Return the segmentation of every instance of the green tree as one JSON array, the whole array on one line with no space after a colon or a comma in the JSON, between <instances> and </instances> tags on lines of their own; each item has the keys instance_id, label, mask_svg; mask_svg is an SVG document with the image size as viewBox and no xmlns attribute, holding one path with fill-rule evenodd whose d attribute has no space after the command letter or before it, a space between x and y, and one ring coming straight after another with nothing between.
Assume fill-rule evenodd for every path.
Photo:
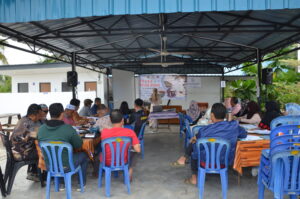
<instances>
[{"instance_id":1,"label":"green tree","mask_svg":"<svg viewBox=\"0 0 300 199\"><path fill-rule=\"evenodd\" d=\"M4 52L4 46L2 45L0 45L0 62L3 64L8 64L7 58L5 57Z\"/></svg>"},{"instance_id":2,"label":"green tree","mask_svg":"<svg viewBox=\"0 0 300 199\"><path fill-rule=\"evenodd\" d=\"M11 77L2 75L0 75L0 93L7 92L11 92ZM4 52L4 46L2 45L0 45L0 63L4 64L8 64L7 58L5 57Z\"/></svg>"},{"instance_id":3,"label":"green tree","mask_svg":"<svg viewBox=\"0 0 300 199\"><path fill-rule=\"evenodd\" d=\"M263 64L263 68L273 68L273 85L263 85L262 90L261 96L263 101L267 100L276 100L283 104L290 102L300 103L299 97L300 95L300 74L296 72L295 67L298 66L299 62L297 58L296 52L289 53L279 57L271 58L273 56L281 54L290 50L296 46L292 45L285 48L277 50L264 56L264 59L272 58ZM255 85L257 77L257 65L251 65L253 66L246 67L242 69L243 73L247 75L256 77L250 80L238 80L228 83L225 89L225 97L237 96L243 99L255 99L253 90L257 88L253 88L249 85ZM248 63L244 63L245 66L250 64Z\"/></svg>"}]
</instances>

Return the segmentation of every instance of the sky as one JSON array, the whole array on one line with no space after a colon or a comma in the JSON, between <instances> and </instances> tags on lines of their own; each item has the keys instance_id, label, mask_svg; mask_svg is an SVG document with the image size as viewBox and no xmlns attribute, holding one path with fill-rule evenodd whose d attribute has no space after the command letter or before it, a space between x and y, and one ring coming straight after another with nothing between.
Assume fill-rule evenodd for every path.
<instances>
[{"instance_id":1,"label":"sky","mask_svg":"<svg viewBox=\"0 0 300 199\"><path fill-rule=\"evenodd\" d=\"M39 61L43 57L29 53L19 50L8 47L5 47L4 51L4 55L5 55L10 65L21 64L26 64L35 63ZM9 44L24 48L29 49L29 47L25 44L20 43L12 40L8 40L8 42ZM0 36L0 40L5 39L5 38Z\"/></svg>"}]
</instances>

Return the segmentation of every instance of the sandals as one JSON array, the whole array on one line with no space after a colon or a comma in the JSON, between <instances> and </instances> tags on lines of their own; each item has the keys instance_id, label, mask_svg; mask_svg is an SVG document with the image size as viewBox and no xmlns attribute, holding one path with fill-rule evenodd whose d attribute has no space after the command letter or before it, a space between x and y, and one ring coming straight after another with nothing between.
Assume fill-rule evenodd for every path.
<instances>
[{"instance_id":1,"label":"sandals","mask_svg":"<svg viewBox=\"0 0 300 199\"><path fill-rule=\"evenodd\" d=\"M192 185L195 186L197 184L193 184L190 179L191 178L188 178L184 180L184 183L188 185Z\"/></svg>"},{"instance_id":2,"label":"sandals","mask_svg":"<svg viewBox=\"0 0 300 199\"><path fill-rule=\"evenodd\" d=\"M173 162L169 164L171 165L169 166L174 167L184 167L185 165L186 164L181 164L176 161Z\"/></svg>"}]
</instances>

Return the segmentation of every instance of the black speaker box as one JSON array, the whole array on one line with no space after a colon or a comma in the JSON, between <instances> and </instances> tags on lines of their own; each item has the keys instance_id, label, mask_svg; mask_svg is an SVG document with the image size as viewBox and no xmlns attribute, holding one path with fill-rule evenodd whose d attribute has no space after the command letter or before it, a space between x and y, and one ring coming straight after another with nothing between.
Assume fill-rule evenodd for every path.
<instances>
[{"instance_id":1,"label":"black speaker box","mask_svg":"<svg viewBox=\"0 0 300 199\"><path fill-rule=\"evenodd\" d=\"M273 80L273 70L270 68L264 68L266 69L262 69L262 83L265 84L272 84Z\"/></svg>"},{"instance_id":2,"label":"black speaker box","mask_svg":"<svg viewBox=\"0 0 300 199\"><path fill-rule=\"evenodd\" d=\"M78 82L78 76L76 71L68 71L67 74L67 85L71 87L73 87L77 86Z\"/></svg>"}]
</instances>

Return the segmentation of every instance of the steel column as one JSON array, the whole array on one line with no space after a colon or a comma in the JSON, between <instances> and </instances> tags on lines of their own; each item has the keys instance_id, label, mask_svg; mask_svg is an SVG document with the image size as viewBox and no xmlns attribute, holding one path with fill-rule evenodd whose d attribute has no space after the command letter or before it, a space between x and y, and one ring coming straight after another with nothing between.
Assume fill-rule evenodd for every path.
<instances>
[{"instance_id":1,"label":"steel column","mask_svg":"<svg viewBox=\"0 0 300 199\"><path fill-rule=\"evenodd\" d=\"M262 83L262 70L261 57L261 53L260 49L257 49L257 69L258 69L257 73L258 77L257 78L258 82L257 93L257 100L259 105L261 105L261 99Z\"/></svg>"},{"instance_id":2,"label":"steel column","mask_svg":"<svg viewBox=\"0 0 300 199\"><path fill-rule=\"evenodd\" d=\"M73 51L72 54L72 71L76 71L76 55ZM75 99L76 99L76 94L77 86L72 86L72 98Z\"/></svg>"}]
</instances>

